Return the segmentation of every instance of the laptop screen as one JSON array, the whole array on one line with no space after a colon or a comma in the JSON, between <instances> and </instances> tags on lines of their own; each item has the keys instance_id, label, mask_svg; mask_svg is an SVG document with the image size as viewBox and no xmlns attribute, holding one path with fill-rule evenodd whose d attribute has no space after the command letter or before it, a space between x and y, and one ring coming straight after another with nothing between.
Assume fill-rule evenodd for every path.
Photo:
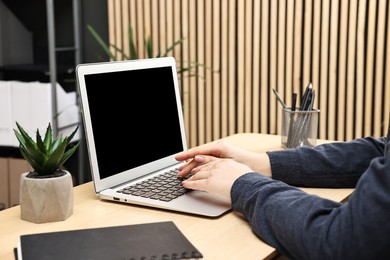
<instances>
[{"instance_id":1,"label":"laptop screen","mask_svg":"<svg viewBox=\"0 0 390 260\"><path fill-rule=\"evenodd\" d=\"M179 118L177 100L172 69L170 66L163 67L125 70L84 75L94 142L100 177L101 180L121 172L138 167L162 158L175 154L184 150Z\"/></svg>"}]
</instances>

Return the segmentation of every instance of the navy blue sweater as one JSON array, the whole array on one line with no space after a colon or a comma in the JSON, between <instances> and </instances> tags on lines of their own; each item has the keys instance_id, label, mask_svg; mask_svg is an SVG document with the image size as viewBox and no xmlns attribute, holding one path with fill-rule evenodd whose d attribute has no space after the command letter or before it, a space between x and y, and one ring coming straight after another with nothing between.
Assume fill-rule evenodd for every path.
<instances>
[{"instance_id":1,"label":"navy blue sweater","mask_svg":"<svg viewBox=\"0 0 390 260\"><path fill-rule=\"evenodd\" d=\"M257 173L248 173L236 180L232 187L231 194L233 209L239 211L246 217L255 233L264 241L286 256L295 259L390 259L390 151L390 128L387 137L357 139L350 142L341 142L320 145L314 148L303 147L295 149L268 152L271 164L273 179L269 178ZM346 203L340 203L305 193L301 190L289 185L315 187L356 187Z\"/></svg>"}]
</instances>

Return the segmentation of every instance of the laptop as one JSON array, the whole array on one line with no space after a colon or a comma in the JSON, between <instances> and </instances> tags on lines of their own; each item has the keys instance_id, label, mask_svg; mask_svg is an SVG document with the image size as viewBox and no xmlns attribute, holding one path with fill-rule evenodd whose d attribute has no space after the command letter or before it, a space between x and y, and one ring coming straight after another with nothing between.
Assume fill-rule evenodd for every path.
<instances>
[{"instance_id":1,"label":"laptop","mask_svg":"<svg viewBox=\"0 0 390 260\"><path fill-rule=\"evenodd\" d=\"M103 200L107 200L211 217L218 217L231 209L229 203L221 197L202 191L188 190L181 186L181 181L177 176L177 169L183 162L175 161L175 155L187 149L185 129L175 61L173 57L156 58L81 64L76 67L76 71L84 128L92 178L96 194ZM159 186L161 181L163 187Z\"/></svg>"}]
</instances>

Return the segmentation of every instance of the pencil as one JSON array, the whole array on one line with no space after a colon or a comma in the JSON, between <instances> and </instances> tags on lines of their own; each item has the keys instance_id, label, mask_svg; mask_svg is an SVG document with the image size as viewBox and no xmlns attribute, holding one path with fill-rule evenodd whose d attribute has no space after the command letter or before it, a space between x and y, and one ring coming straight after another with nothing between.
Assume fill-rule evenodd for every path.
<instances>
[{"instance_id":1,"label":"pencil","mask_svg":"<svg viewBox=\"0 0 390 260\"><path fill-rule=\"evenodd\" d=\"M293 93L292 98L292 104L291 111L295 111L296 109L296 105L297 93Z\"/></svg>"},{"instance_id":2,"label":"pencil","mask_svg":"<svg viewBox=\"0 0 390 260\"><path fill-rule=\"evenodd\" d=\"M286 105L281 98L278 93L275 89L272 89L278 101L279 101L283 108L286 108Z\"/></svg>"},{"instance_id":3,"label":"pencil","mask_svg":"<svg viewBox=\"0 0 390 260\"><path fill-rule=\"evenodd\" d=\"M300 107L300 111L303 111L307 109L307 106L309 102L310 97L312 94L312 84L310 83L306 88L303 96L301 102Z\"/></svg>"}]
</instances>

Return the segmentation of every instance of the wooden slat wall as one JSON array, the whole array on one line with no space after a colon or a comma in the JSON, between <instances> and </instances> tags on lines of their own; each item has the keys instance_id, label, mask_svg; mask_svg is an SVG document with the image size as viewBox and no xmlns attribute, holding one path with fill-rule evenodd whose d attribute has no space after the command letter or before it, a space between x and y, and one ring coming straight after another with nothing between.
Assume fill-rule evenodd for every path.
<instances>
[{"instance_id":1,"label":"wooden slat wall","mask_svg":"<svg viewBox=\"0 0 390 260\"><path fill-rule=\"evenodd\" d=\"M198 145L236 133L253 132L280 134L281 108L272 92L272 88L276 89L289 106L294 91L301 96L305 86L311 82L316 93L315 108L320 108L319 139L346 140L370 135L378 137L384 135L389 123L390 103L390 4L385 0L372 1L364 0L311 0L171 0L108 0L110 42L128 52L127 26L132 25L139 57L147 57L144 43L146 36L151 36L155 54L162 52L175 41L181 38L185 39L182 45L175 48L171 55L176 58L179 68L189 66L196 61L207 66L197 68L198 78L187 74L179 75L189 147Z\"/></svg>"}]
</instances>

